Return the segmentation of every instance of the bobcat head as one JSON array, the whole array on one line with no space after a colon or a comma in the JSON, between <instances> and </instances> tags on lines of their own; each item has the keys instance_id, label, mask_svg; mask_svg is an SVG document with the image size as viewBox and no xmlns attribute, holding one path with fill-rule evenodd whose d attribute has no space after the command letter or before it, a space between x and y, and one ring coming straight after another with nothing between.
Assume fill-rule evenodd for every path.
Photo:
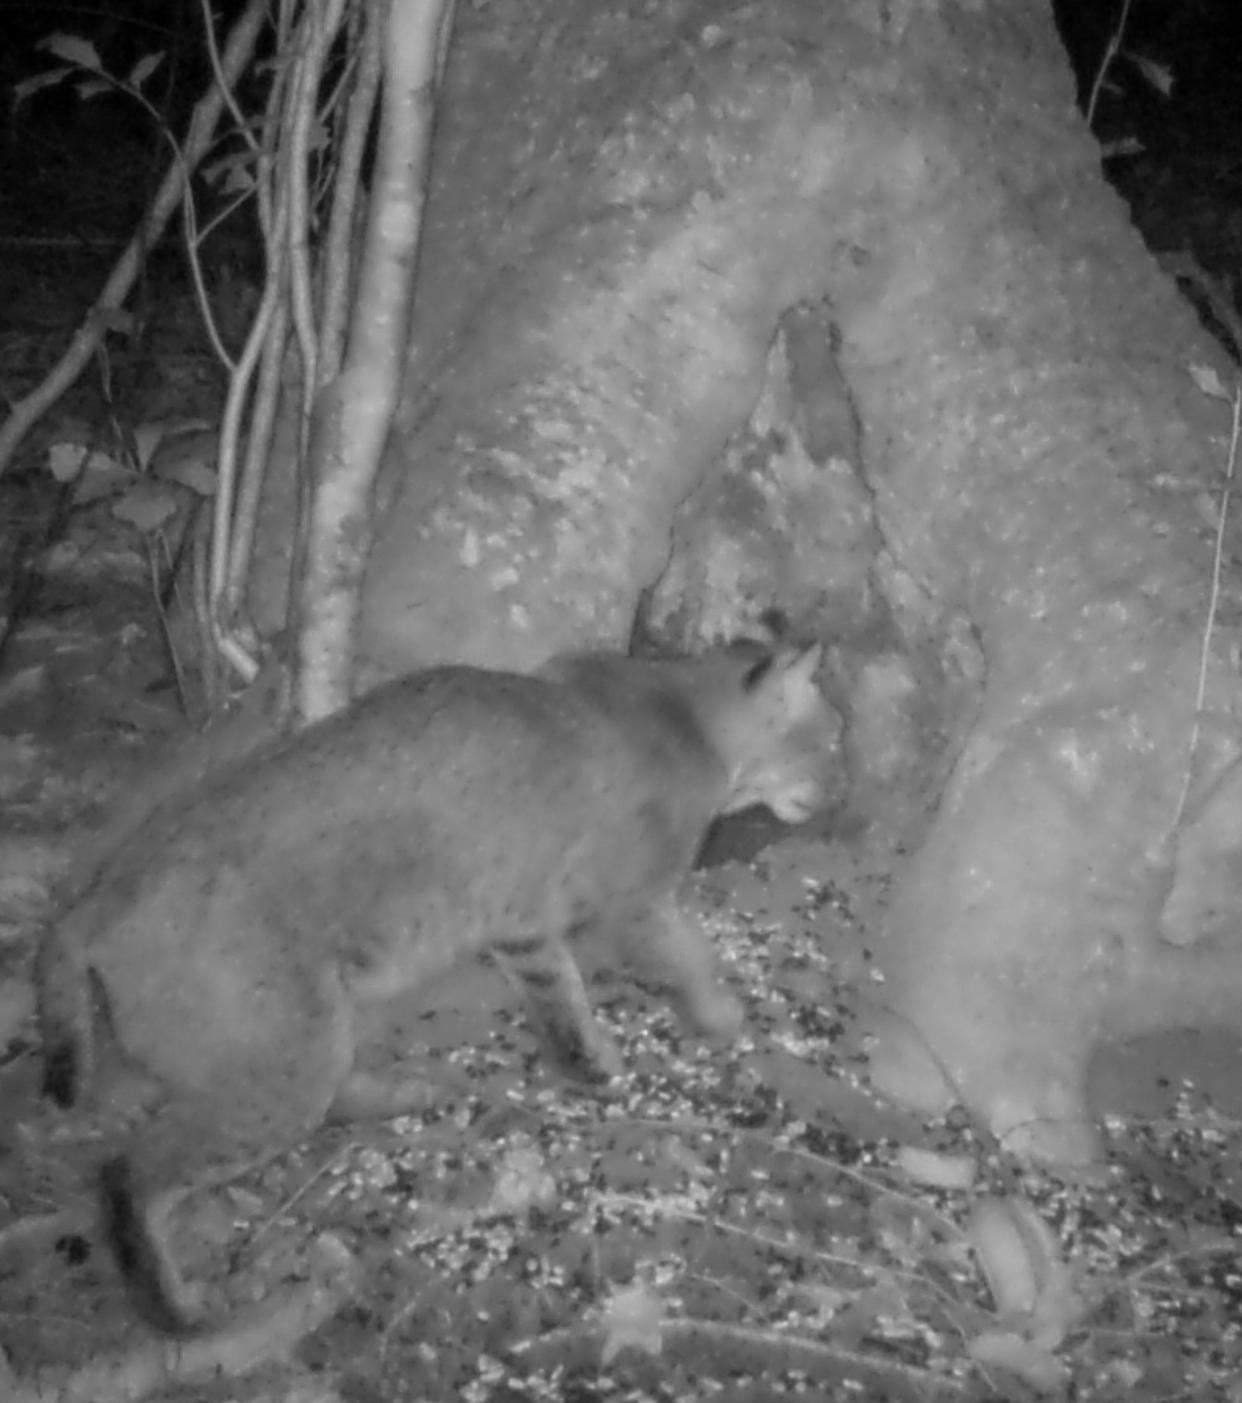
<instances>
[{"instance_id":1,"label":"bobcat head","mask_svg":"<svg viewBox=\"0 0 1242 1403\"><path fill-rule=\"evenodd\" d=\"M731 670L714 697L704 698L703 719L729 771L729 791L722 813L734 813L755 805L767 806L782 822L801 824L825 804L839 766L840 720L823 696L815 680L822 658L821 643L800 649L788 648L755 656L753 649L737 649L721 665Z\"/></svg>"}]
</instances>

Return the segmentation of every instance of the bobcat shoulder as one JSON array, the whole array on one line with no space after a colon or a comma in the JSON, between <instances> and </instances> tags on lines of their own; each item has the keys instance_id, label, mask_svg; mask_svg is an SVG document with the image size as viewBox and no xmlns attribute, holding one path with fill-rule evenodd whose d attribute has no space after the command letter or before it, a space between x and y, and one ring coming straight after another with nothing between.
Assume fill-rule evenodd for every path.
<instances>
[{"instance_id":1,"label":"bobcat shoulder","mask_svg":"<svg viewBox=\"0 0 1242 1403\"><path fill-rule=\"evenodd\" d=\"M38 963L47 1092L66 1106L108 1086L93 1070L101 1037L160 1088L160 1099L101 1172L102 1217L127 1283L147 1319L170 1334L195 1333L205 1320L168 1247L168 1218L185 1194L225 1181L297 1143L333 1112L347 1112L366 1092L353 1067L355 1012L432 982L459 961L490 949L522 990L547 1053L579 1081L596 1084L621 1069L616 1047L594 1016L571 946L600 940L608 956L666 991L694 1030L728 1036L740 1026L740 1004L719 984L707 935L679 911L676 893L714 817L760 803L791 823L805 819L822 803L835 768L838 725L815 684L819 648L774 653L724 650L697 660L645 661L603 654L557 658L534 676L447 665L384 684L338 714L202 783L178 812L162 809L132 833L46 934Z\"/></svg>"}]
</instances>

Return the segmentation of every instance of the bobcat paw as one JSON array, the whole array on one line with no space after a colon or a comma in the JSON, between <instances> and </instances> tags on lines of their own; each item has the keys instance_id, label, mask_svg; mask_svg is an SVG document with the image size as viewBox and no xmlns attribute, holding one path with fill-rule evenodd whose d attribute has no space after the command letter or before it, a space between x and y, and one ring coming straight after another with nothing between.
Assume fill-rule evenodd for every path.
<instances>
[{"instance_id":1,"label":"bobcat paw","mask_svg":"<svg viewBox=\"0 0 1242 1403\"><path fill-rule=\"evenodd\" d=\"M597 1029L595 1035L588 1041L576 1039L552 1038L545 1039L545 1048L553 1064L567 1077L578 1084L598 1092L623 1073L625 1066L620 1050L613 1039Z\"/></svg>"}]
</instances>

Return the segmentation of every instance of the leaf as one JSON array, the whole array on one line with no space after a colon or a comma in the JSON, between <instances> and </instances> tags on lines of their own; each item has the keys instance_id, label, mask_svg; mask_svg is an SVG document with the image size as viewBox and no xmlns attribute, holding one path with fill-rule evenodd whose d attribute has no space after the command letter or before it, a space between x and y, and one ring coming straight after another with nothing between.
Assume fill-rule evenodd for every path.
<instances>
[{"instance_id":1,"label":"leaf","mask_svg":"<svg viewBox=\"0 0 1242 1403\"><path fill-rule=\"evenodd\" d=\"M116 84L105 78L95 78L81 80L75 88L80 100L87 101L97 96L113 94L116 90Z\"/></svg>"},{"instance_id":2,"label":"leaf","mask_svg":"<svg viewBox=\"0 0 1242 1403\"><path fill-rule=\"evenodd\" d=\"M100 455L93 455L83 476L77 480L73 494L73 504L79 507L114 496L134 483L135 475L132 469L117 460Z\"/></svg>"},{"instance_id":3,"label":"leaf","mask_svg":"<svg viewBox=\"0 0 1242 1403\"><path fill-rule=\"evenodd\" d=\"M44 49L66 62L77 67L98 72L102 72L102 64L94 45L79 36L61 33L55 33L40 41L37 47Z\"/></svg>"},{"instance_id":4,"label":"leaf","mask_svg":"<svg viewBox=\"0 0 1242 1403\"><path fill-rule=\"evenodd\" d=\"M1137 136L1128 135L1109 141L1104 141L1100 143L1102 158L1107 159L1136 156L1143 153L1146 149L1144 144Z\"/></svg>"},{"instance_id":5,"label":"leaf","mask_svg":"<svg viewBox=\"0 0 1242 1403\"><path fill-rule=\"evenodd\" d=\"M530 1144L519 1144L507 1150L497 1171L486 1211L490 1214L514 1215L527 1212L532 1206L549 1206L556 1198L556 1184L546 1167L542 1154L538 1147Z\"/></svg>"},{"instance_id":6,"label":"leaf","mask_svg":"<svg viewBox=\"0 0 1242 1403\"><path fill-rule=\"evenodd\" d=\"M904 1144L896 1156L897 1164L912 1181L919 1184L942 1189L966 1190L973 1186L976 1176L976 1166L973 1158L963 1155L948 1155Z\"/></svg>"},{"instance_id":7,"label":"leaf","mask_svg":"<svg viewBox=\"0 0 1242 1403\"><path fill-rule=\"evenodd\" d=\"M47 452L47 463L49 470L58 483L64 484L73 480L84 466L84 460L89 450L86 445L79 443L55 442L49 445Z\"/></svg>"},{"instance_id":8,"label":"leaf","mask_svg":"<svg viewBox=\"0 0 1242 1403\"><path fill-rule=\"evenodd\" d=\"M1003 1317L1025 1316L1034 1311L1042 1280L1042 1265L1039 1245L1029 1240L1023 1223L1015 1211L1012 1200L990 1197L982 1200L974 1207L967 1225L967 1235L975 1251L998 1313Z\"/></svg>"},{"instance_id":9,"label":"leaf","mask_svg":"<svg viewBox=\"0 0 1242 1403\"><path fill-rule=\"evenodd\" d=\"M144 479L134 484L111 508L114 516L135 526L140 531L147 532L153 531L163 524L176 512L178 503L175 493L170 489Z\"/></svg>"},{"instance_id":10,"label":"leaf","mask_svg":"<svg viewBox=\"0 0 1242 1403\"><path fill-rule=\"evenodd\" d=\"M164 439L167 432L167 425L157 421L138 424L132 431L134 449L140 471L146 472L150 467L154 453Z\"/></svg>"},{"instance_id":11,"label":"leaf","mask_svg":"<svg viewBox=\"0 0 1242 1403\"><path fill-rule=\"evenodd\" d=\"M627 1347L633 1347L653 1357L659 1357L662 1351L662 1322L664 1314L663 1302L645 1283L637 1282L616 1292L605 1302L603 1318L604 1338L601 1354L601 1364L606 1367Z\"/></svg>"},{"instance_id":12,"label":"leaf","mask_svg":"<svg viewBox=\"0 0 1242 1403\"><path fill-rule=\"evenodd\" d=\"M252 192L256 184L253 154L247 149L232 152L212 163L201 168L200 172L205 182L219 194L228 195Z\"/></svg>"},{"instance_id":13,"label":"leaf","mask_svg":"<svg viewBox=\"0 0 1242 1403\"><path fill-rule=\"evenodd\" d=\"M1021 1197L981 1199L972 1212L966 1231L992 1295L998 1314L1027 1340L1045 1350L1058 1346L1082 1312L1082 1304L1062 1255L1058 1241L1033 1204Z\"/></svg>"},{"instance_id":14,"label":"leaf","mask_svg":"<svg viewBox=\"0 0 1242 1403\"><path fill-rule=\"evenodd\" d=\"M65 484L71 482L81 473L109 475L129 472L120 461L99 450L92 450L89 445L80 441L66 439L56 441L48 446L47 455L48 468L58 483Z\"/></svg>"},{"instance_id":15,"label":"leaf","mask_svg":"<svg viewBox=\"0 0 1242 1403\"><path fill-rule=\"evenodd\" d=\"M1171 67L1135 53L1127 53L1126 56L1152 88L1165 98L1171 97L1175 82L1175 78Z\"/></svg>"},{"instance_id":16,"label":"leaf","mask_svg":"<svg viewBox=\"0 0 1242 1403\"><path fill-rule=\"evenodd\" d=\"M154 467L154 475L160 479L179 484L205 498L215 496L217 477L215 466L216 439L214 435L197 435L185 445L166 445L160 453Z\"/></svg>"},{"instance_id":17,"label":"leaf","mask_svg":"<svg viewBox=\"0 0 1242 1403\"><path fill-rule=\"evenodd\" d=\"M130 87L140 90L145 82L165 58L163 52L155 52L145 56L136 63L125 80Z\"/></svg>"},{"instance_id":18,"label":"leaf","mask_svg":"<svg viewBox=\"0 0 1242 1403\"><path fill-rule=\"evenodd\" d=\"M19 82L13 85L11 103L14 112L26 98L65 79L74 69L59 67Z\"/></svg>"},{"instance_id":19,"label":"leaf","mask_svg":"<svg viewBox=\"0 0 1242 1403\"><path fill-rule=\"evenodd\" d=\"M1199 390L1205 395L1231 402L1234 396L1223 384L1214 366L1195 363L1189 367L1189 372Z\"/></svg>"},{"instance_id":20,"label":"leaf","mask_svg":"<svg viewBox=\"0 0 1242 1403\"><path fill-rule=\"evenodd\" d=\"M180 461L172 463L166 468L162 469L159 476L166 480L178 483L202 497L209 498L215 496L217 475L213 466L205 460L187 457Z\"/></svg>"}]
</instances>

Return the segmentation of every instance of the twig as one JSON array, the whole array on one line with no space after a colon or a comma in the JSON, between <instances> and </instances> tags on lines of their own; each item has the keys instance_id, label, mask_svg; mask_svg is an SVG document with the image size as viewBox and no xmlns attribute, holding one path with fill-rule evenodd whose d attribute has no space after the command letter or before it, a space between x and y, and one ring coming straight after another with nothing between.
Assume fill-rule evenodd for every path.
<instances>
[{"instance_id":1,"label":"twig","mask_svg":"<svg viewBox=\"0 0 1242 1403\"><path fill-rule=\"evenodd\" d=\"M208 149L226 100L218 84L214 84L196 107L183 147L184 162L172 161L139 227L117 261L92 309L88 312L59 361L37 387L15 405L0 430L0 477L5 471L28 431L77 379L102 342L109 325L108 314L120 308L128 296L140 270L145 252L157 242L184 193L186 173L196 167ZM267 0L252 0L230 34L222 60L222 70L230 83L235 81L251 58L257 37L267 19Z\"/></svg>"},{"instance_id":2,"label":"twig","mask_svg":"<svg viewBox=\"0 0 1242 1403\"><path fill-rule=\"evenodd\" d=\"M1183 817L1192 784L1195 760L1201 732L1203 708L1205 703L1211 643L1219 604L1226 523L1229 503L1235 475L1242 422L1242 380L1236 386L1232 401L1232 420L1224 486L1218 514L1209 605L1203 633L1193 720L1183 781L1170 832L1175 835Z\"/></svg>"},{"instance_id":3,"label":"twig","mask_svg":"<svg viewBox=\"0 0 1242 1403\"><path fill-rule=\"evenodd\" d=\"M234 503L238 493L238 448L251 380L265 345L268 329L272 325L281 291L280 275L269 272L262 299L228 388L220 433L216 491L214 500L209 591L209 615L214 643L224 658L246 682L252 681L258 670L258 662L232 633L233 619L222 612L229 595L225 587L230 573L230 549L233 538ZM282 203L276 212L273 246L279 248L287 211Z\"/></svg>"},{"instance_id":4,"label":"twig","mask_svg":"<svg viewBox=\"0 0 1242 1403\"><path fill-rule=\"evenodd\" d=\"M288 304L280 294L279 277L283 272L283 263L277 281L276 299L270 319L264 316L257 379L251 400L245 454L241 468L222 598L218 607L226 620L237 617L243 604L256 533L267 467L270 460L280 400L281 378L288 338Z\"/></svg>"},{"instance_id":5,"label":"twig","mask_svg":"<svg viewBox=\"0 0 1242 1403\"><path fill-rule=\"evenodd\" d=\"M184 670L165 606L161 584L161 554L169 571L174 571L175 567L167 536L162 528L144 537L154 605L166 653L172 668L179 705L183 716L191 716L191 704Z\"/></svg>"},{"instance_id":6,"label":"twig","mask_svg":"<svg viewBox=\"0 0 1242 1403\"><path fill-rule=\"evenodd\" d=\"M362 167L382 70L383 27L376 23L365 23L355 85L344 115L341 144L321 268L320 322L320 377L324 382L338 375L343 361L349 302L353 288L353 237L356 213L362 193Z\"/></svg>"},{"instance_id":7,"label":"twig","mask_svg":"<svg viewBox=\"0 0 1242 1403\"><path fill-rule=\"evenodd\" d=\"M352 681L352 647L371 532L371 497L398 398L407 347L408 318L427 187L437 71L450 5L444 0L422 4L395 3L388 10L384 23L381 117L367 222L342 372L329 385L314 384L316 420L308 480L313 486L298 612L298 671L296 711L303 722L327 715L349 700ZM304 375L311 374L314 365L304 356Z\"/></svg>"},{"instance_id":8,"label":"twig","mask_svg":"<svg viewBox=\"0 0 1242 1403\"><path fill-rule=\"evenodd\" d=\"M249 122L236 100L232 91L236 76L230 77L219 50L210 0L200 0L200 8L204 34L209 60L216 83L234 123L235 134L248 146L256 157L260 148L251 130Z\"/></svg>"},{"instance_id":9,"label":"twig","mask_svg":"<svg viewBox=\"0 0 1242 1403\"><path fill-rule=\"evenodd\" d=\"M1120 50L1128 22L1131 0L1124 0L1118 22L1110 34L1094 80L1086 108L1085 115L1088 128L1093 128L1096 109L1104 80L1111 65Z\"/></svg>"},{"instance_id":10,"label":"twig","mask_svg":"<svg viewBox=\"0 0 1242 1403\"><path fill-rule=\"evenodd\" d=\"M300 418L299 464L306 464L312 410L318 386L318 347L314 315L309 237L312 210L308 187L313 132L317 120L316 99L324 63L343 19L343 0L328 0L327 5L313 6L308 11L303 53L299 55L297 70L286 102L285 121L288 137L284 167L289 206L288 249L290 275L289 294L294 332L302 357L302 412Z\"/></svg>"}]
</instances>

